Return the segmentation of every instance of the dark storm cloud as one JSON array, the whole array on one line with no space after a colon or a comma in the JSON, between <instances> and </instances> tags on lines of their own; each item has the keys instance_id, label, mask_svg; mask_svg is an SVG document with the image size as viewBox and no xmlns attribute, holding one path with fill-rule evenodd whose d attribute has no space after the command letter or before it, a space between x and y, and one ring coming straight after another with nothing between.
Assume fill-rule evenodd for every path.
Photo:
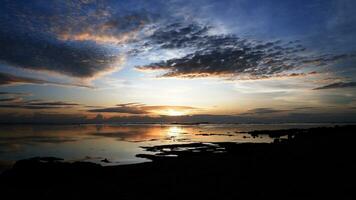
<instances>
[{"instance_id":1,"label":"dark storm cloud","mask_svg":"<svg viewBox=\"0 0 356 200\"><path fill-rule=\"evenodd\" d=\"M289 76L293 74L292 70L297 70L311 66L323 66L339 60L348 58L352 55L340 54L342 55L331 55L303 56L300 54L307 50L301 45L299 41L283 42L279 40L275 41L259 41L243 39L233 35L213 35L209 34L210 27L196 24L185 25L179 24L172 24L154 31L150 37L150 41L144 44L155 44L164 49L177 49L181 48L194 49L194 52L182 57L136 67L140 70L164 70L162 77L177 77L190 78L216 76L221 77L235 77L239 79L259 79L273 77Z\"/></svg>"},{"instance_id":2,"label":"dark storm cloud","mask_svg":"<svg viewBox=\"0 0 356 200\"><path fill-rule=\"evenodd\" d=\"M0 72L0 86L6 86L20 84L44 84L62 86L68 86L89 88L93 88L91 86L82 84L61 83L50 81L40 79L24 77L20 76L16 76L11 74L5 73ZM10 95L13 94L20 95L22 93L3 93L6 94Z\"/></svg>"},{"instance_id":3,"label":"dark storm cloud","mask_svg":"<svg viewBox=\"0 0 356 200\"><path fill-rule=\"evenodd\" d=\"M339 82L331 84L316 88L314 90L332 89L343 88L345 88L356 87L356 82Z\"/></svg>"}]
</instances>

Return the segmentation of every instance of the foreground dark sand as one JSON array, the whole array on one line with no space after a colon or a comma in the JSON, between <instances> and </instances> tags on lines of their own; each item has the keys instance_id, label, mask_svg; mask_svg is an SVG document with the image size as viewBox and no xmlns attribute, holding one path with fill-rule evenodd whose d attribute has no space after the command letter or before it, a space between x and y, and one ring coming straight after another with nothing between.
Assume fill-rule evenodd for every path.
<instances>
[{"instance_id":1,"label":"foreground dark sand","mask_svg":"<svg viewBox=\"0 0 356 200\"><path fill-rule=\"evenodd\" d=\"M106 167L91 163L65 163L54 158L32 159L17 162L12 168L1 175L0 182L1 197L5 199L23 198L70 199L86 199L90 198L103 199L107 198L122 199L261 199L269 198L276 199L304 199L308 198L319 199L325 198L342 199L356 199L356 185L356 126L346 126L331 128L317 128L306 130L263 131L251 133L254 137L264 133L276 138L282 137L286 139L277 139L271 144L237 144L233 143L197 144L149 147L148 151L156 151L159 155L155 156L143 155L138 156L150 158L153 162L122 166ZM164 156L168 154L177 156Z\"/></svg>"}]
</instances>

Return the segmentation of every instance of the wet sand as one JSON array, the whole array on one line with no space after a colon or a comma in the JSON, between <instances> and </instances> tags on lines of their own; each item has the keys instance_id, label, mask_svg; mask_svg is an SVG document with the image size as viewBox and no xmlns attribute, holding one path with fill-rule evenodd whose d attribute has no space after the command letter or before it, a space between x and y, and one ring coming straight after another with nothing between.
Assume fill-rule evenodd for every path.
<instances>
[{"instance_id":1,"label":"wet sand","mask_svg":"<svg viewBox=\"0 0 356 200\"><path fill-rule=\"evenodd\" d=\"M200 199L261 199L265 198L282 199L330 198L337 199L355 199L356 183L356 144L356 126L341 126L330 128L297 129L276 131L260 131L250 132L251 136L256 137L266 134L276 139L273 143L246 143L242 144L230 143L197 143L178 145L169 145L149 147L143 147L148 151L155 152L157 155L141 154L136 156L150 159L154 162L118 166L104 167L97 164L84 162L67 163L55 158L35 158L19 161L11 169L4 172L0 177L0 192L3 197L13 198L80 199L96 198L101 199L107 198L124 199L185 199L189 198Z\"/></svg>"}]
</instances>

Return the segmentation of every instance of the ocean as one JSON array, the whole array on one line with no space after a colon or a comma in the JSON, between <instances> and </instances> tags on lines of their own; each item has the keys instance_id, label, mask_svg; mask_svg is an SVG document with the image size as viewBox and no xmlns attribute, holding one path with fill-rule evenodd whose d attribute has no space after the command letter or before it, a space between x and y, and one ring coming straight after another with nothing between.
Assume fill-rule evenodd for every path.
<instances>
[{"instance_id":1,"label":"ocean","mask_svg":"<svg viewBox=\"0 0 356 200\"><path fill-rule=\"evenodd\" d=\"M115 165L147 162L148 160L136 157L137 154L149 154L152 152L147 152L141 147L148 146L200 142L204 143L221 142L234 142L241 143L250 142L254 143L271 142L274 140L268 136L251 137L247 132L255 130L273 130L299 128L306 128L332 126L337 124L305 123L307 124L211 124L189 125L163 124L103 124L97 125L93 124L85 125L1 125L0 134L0 166L4 167L9 166L17 160L35 157L55 157L62 158L67 161L88 161L102 164L103 165Z\"/></svg>"}]
</instances>

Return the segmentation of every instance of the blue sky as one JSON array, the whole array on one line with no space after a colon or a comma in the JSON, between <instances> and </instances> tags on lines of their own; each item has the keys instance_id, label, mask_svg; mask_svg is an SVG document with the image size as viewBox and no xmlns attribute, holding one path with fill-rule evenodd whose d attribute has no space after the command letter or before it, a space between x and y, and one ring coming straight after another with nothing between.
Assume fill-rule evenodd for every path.
<instances>
[{"instance_id":1,"label":"blue sky","mask_svg":"<svg viewBox=\"0 0 356 200\"><path fill-rule=\"evenodd\" d=\"M124 117L131 116L145 117L193 115L226 115L240 118L259 119L272 118L276 120L290 118L292 122L297 115L330 116L330 120L348 121L355 119L356 103L355 93L356 19L354 13L356 2L349 0L261 1L236 0L212 1L207 0L187 1L176 0L166 1L108 1L80 0L68 2L60 1L12 1L2 0L0 8L0 110L2 115L11 116L19 121L23 118L37 114L66 115L80 115L90 118L100 114L108 118L116 116ZM348 117L342 117L346 111Z\"/></svg>"}]
</instances>

